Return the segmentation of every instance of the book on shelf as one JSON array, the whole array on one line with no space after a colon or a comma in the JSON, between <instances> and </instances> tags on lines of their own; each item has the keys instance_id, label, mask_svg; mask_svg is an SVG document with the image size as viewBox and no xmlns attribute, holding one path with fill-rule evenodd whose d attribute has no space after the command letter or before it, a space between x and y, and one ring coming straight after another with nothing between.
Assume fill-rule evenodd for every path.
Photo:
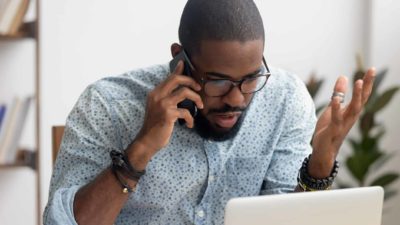
<instances>
[{"instance_id":1,"label":"book on shelf","mask_svg":"<svg viewBox=\"0 0 400 225\"><path fill-rule=\"evenodd\" d=\"M29 109L32 101L32 97L27 97L23 99L16 97L12 102L6 111L0 131L0 164L10 164L14 163L16 158L18 147L22 132Z\"/></svg>"},{"instance_id":2,"label":"book on shelf","mask_svg":"<svg viewBox=\"0 0 400 225\"><path fill-rule=\"evenodd\" d=\"M23 23L24 18L26 13L29 6L29 0L0 0L0 35L12 36L17 34L19 29Z\"/></svg>"},{"instance_id":3,"label":"book on shelf","mask_svg":"<svg viewBox=\"0 0 400 225\"><path fill-rule=\"evenodd\" d=\"M0 105L0 129L1 131L2 122L4 118L6 110L6 105Z\"/></svg>"}]
</instances>

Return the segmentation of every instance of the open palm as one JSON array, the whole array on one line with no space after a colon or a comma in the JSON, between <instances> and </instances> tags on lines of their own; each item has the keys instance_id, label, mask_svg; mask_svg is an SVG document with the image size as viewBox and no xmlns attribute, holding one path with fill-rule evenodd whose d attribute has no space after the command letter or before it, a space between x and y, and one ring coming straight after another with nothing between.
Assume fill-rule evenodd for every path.
<instances>
[{"instance_id":1,"label":"open palm","mask_svg":"<svg viewBox=\"0 0 400 225\"><path fill-rule=\"evenodd\" d=\"M324 111L318 120L316 126L312 143L313 151L310 161L309 170L313 172L315 177L325 177L330 174L333 165L342 143L348 133L359 117L359 116L371 93L375 74L375 68L370 68L364 76L362 80L357 80L354 84L352 97L350 102L345 106L341 106L341 97L333 97L328 107ZM334 88L334 92L340 92L345 94L347 90L347 85L348 81L346 77L340 76L337 80Z\"/></svg>"}]
</instances>

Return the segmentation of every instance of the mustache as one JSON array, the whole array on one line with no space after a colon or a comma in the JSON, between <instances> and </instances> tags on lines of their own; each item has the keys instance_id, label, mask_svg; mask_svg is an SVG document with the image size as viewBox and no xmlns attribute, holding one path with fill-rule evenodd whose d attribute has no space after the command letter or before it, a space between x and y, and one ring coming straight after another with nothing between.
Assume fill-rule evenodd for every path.
<instances>
[{"instance_id":1,"label":"mustache","mask_svg":"<svg viewBox=\"0 0 400 225\"><path fill-rule=\"evenodd\" d=\"M216 113L220 113L237 112L244 112L246 109L246 107L233 107L228 105L224 105L222 108L216 109L210 109L208 113L209 114Z\"/></svg>"}]
</instances>

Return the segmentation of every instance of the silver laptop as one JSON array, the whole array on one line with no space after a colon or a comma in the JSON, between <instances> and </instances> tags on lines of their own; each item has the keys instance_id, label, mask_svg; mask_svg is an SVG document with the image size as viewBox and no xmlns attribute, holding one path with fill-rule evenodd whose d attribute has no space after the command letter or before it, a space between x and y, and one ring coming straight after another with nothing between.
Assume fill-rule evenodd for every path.
<instances>
[{"instance_id":1,"label":"silver laptop","mask_svg":"<svg viewBox=\"0 0 400 225\"><path fill-rule=\"evenodd\" d=\"M227 204L225 211L225 225L381 225L381 218L384 192L381 187L365 187L363 188L354 188L314 192L298 193L238 198L231 199Z\"/></svg>"}]
</instances>

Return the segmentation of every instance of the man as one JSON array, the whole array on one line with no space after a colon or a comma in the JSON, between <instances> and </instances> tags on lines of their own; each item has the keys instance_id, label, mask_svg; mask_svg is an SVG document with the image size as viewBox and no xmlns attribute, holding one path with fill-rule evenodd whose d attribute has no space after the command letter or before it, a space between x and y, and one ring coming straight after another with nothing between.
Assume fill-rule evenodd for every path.
<instances>
[{"instance_id":1,"label":"man","mask_svg":"<svg viewBox=\"0 0 400 225\"><path fill-rule=\"evenodd\" d=\"M264 31L261 17L254 3L249 0L188 0L182 15L179 31L180 44L172 44L171 51L173 57L187 53L170 73L169 65L156 66L101 80L88 87L81 96L68 118L64 136L51 184L50 198L44 214L44 224L223 224L224 207L227 201L233 197L283 193L295 191L324 190L329 188L337 171L335 160L344 137L355 122L370 94L375 72L371 68L364 78L355 83L351 101L346 107L340 105L346 91L347 79L340 76L335 85L332 101L316 124L315 113L313 103L303 83L296 77L282 70L269 69L263 57L264 45ZM192 101L195 106L190 110L177 106L185 99Z\"/></svg>"}]
</instances>

